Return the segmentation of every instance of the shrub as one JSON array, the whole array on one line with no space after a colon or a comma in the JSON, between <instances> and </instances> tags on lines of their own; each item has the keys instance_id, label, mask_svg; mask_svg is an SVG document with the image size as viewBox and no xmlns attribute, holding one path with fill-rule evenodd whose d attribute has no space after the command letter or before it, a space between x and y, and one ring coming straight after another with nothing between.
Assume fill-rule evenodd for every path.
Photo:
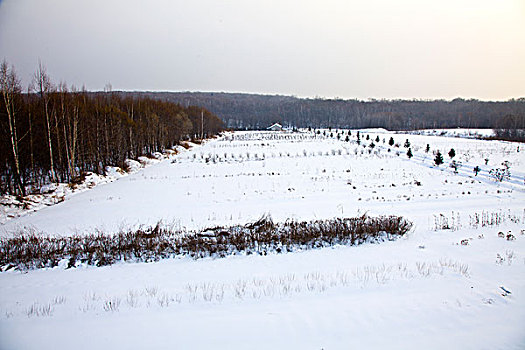
<instances>
[{"instance_id":1,"label":"shrub","mask_svg":"<svg viewBox=\"0 0 525 350\"><path fill-rule=\"evenodd\" d=\"M454 159L450 164L450 166L453 170L454 168L454 173L458 174L458 169L462 166L461 162L456 162Z\"/></svg>"},{"instance_id":2,"label":"shrub","mask_svg":"<svg viewBox=\"0 0 525 350\"><path fill-rule=\"evenodd\" d=\"M502 163L503 168L494 168L489 171L489 175L494 178L495 181L501 182L505 180L509 180L511 176L510 171L510 165L508 161L506 161Z\"/></svg>"},{"instance_id":3,"label":"shrub","mask_svg":"<svg viewBox=\"0 0 525 350\"><path fill-rule=\"evenodd\" d=\"M109 265L119 261L140 261L147 262L177 256L190 256L194 258L211 257L222 257L233 254L249 254L256 253L262 255L272 252L278 253L300 249L311 249L339 244L356 245L371 241L392 240L405 234L412 228L412 223L399 216L389 216L371 217L364 215L359 217L324 220L306 222L287 221L283 223L275 224L270 217L263 217L259 220L250 224L227 227L216 227L197 232L170 231L158 225L152 228L118 233L114 235L93 234L84 236L52 237L29 235L0 239L0 265L5 269L14 267L22 269L53 267L66 260L70 268L81 263L98 266ZM112 301L107 306L109 310L118 309L118 302Z\"/></svg>"}]
</instances>

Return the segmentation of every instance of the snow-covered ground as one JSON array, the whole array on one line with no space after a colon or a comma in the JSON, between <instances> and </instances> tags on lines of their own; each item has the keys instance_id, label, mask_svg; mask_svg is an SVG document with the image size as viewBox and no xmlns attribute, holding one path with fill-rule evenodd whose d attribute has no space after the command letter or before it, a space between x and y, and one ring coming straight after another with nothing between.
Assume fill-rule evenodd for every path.
<instances>
[{"instance_id":1,"label":"snow-covered ground","mask_svg":"<svg viewBox=\"0 0 525 350\"><path fill-rule=\"evenodd\" d=\"M416 134L432 136L462 137L463 138L486 138L494 136L494 129L474 129L457 128L453 129L429 129L417 130L409 133Z\"/></svg>"},{"instance_id":2,"label":"snow-covered ground","mask_svg":"<svg viewBox=\"0 0 525 350\"><path fill-rule=\"evenodd\" d=\"M177 228L200 229L208 226L242 224L269 212L275 220L328 218L338 216L353 216L361 213L410 215L412 219L425 226L430 214L446 213L465 208L475 211L497 207L518 195L523 195L525 170L523 152L517 152L517 144L501 142L414 135L401 135L373 130L362 132L362 145L305 134L237 133L205 144L120 179L112 183L66 197L64 201L16 219L9 220L0 227L1 234L8 235L22 230L64 235L98 231L107 233L143 225L154 225L158 222ZM511 180L496 184L487 173L492 167L500 167L503 160L511 162ZM449 162L447 154L452 146L457 154L455 160L462 163L457 175L447 166ZM433 167L433 150L440 149L446 162L438 168ZM408 160L404 146L406 138L410 140L414 158ZM505 204L505 209L523 209L522 201ZM381 140L372 151L367 145L377 137ZM388 141L391 136L400 147L388 147ZM479 176L473 176L473 166L480 166ZM428 143L432 148L428 154L424 150Z\"/></svg>"},{"instance_id":3,"label":"snow-covered ground","mask_svg":"<svg viewBox=\"0 0 525 350\"><path fill-rule=\"evenodd\" d=\"M64 235L101 231L109 234L124 228L161 223L176 228L199 229L211 226L243 224L269 213L275 221L314 219L362 215L402 215L416 224L411 234L397 241L351 247L339 247L269 256L234 256L222 259L173 259L152 263L122 263L105 267L54 268L23 273L14 271L0 273L0 349L177 348L310 348L315 349L380 348L523 349L525 344L525 202L523 144L437 136L398 134L382 130L361 130L361 146L356 143L356 130L345 143L347 131L337 140L337 131L324 131L333 138L308 133L238 132L213 140L108 183L66 196L63 202L6 221L0 228L2 236L10 236L22 230ZM497 183L488 172L506 160L510 165L510 178ZM456 150L457 174L449 165L449 149ZM446 164L433 166L435 150L442 152ZM414 157L409 159L403 146L408 138ZM399 147L387 145L391 136ZM473 167L481 168L475 177Z\"/></svg>"}]
</instances>

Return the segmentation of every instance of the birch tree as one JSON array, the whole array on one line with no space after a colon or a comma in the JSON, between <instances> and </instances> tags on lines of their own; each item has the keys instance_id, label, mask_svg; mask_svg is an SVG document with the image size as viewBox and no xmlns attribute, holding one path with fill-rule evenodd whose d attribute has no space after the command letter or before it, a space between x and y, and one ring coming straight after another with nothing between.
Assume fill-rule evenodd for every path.
<instances>
[{"instance_id":1,"label":"birch tree","mask_svg":"<svg viewBox=\"0 0 525 350\"><path fill-rule=\"evenodd\" d=\"M10 143L12 151L13 161L13 168L16 186L18 194L25 196L25 190L23 184L20 168L19 143L16 118L17 114L16 101L20 94L21 90L20 82L14 70L14 67L9 67L7 61L4 60L0 66L0 87L6 110L9 133Z\"/></svg>"},{"instance_id":2,"label":"birch tree","mask_svg":"<svg viewBox=\"0 0 525 350\"><path fill-rule=\"evenodd\" d=\"M53 155L53 151L51 135L50 115L49 106L49 94L52 89L52 85L49 77L44 66L39 61L39 66L34 78L37 90L42 100L47 130L47 138L49 151L50 163L50 169L51 179L54 183L57 181L54 164Z\"/></svg>"}]
</instances>

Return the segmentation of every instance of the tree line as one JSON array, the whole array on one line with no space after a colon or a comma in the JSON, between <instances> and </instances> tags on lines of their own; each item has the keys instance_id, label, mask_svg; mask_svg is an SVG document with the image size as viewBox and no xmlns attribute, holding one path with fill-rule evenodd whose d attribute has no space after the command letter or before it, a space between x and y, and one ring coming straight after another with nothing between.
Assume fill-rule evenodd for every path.
<instances>
[{"instance_id":1,"label":"tree line","mask_svg":"<svg viewBox=\"0 0 525 350\"><path fill-rule=\"evenodd\" d=\"M207 109L194 106L184 107L177 103L162 101L142 96L122 96L111 91L94 93L68 86L64 83L54 84L43 66L39 65L31 85L24 91L14 68L4 60L0 66L0 127L1 131L0 154L0 193L22 195L39 190L43 185L53 182L70 182L87 172L105 173L107 165L125 167L125 160L169 149L183 140L200 139L213 136L223 130L223 122Z\"/></svg>"},{"instance_id":2,"label":"tree line","mask_svg":"<svg viewBox=\"0 0 525 350\"><path fill-rule=\"evenodd\" d=\"M228 93L179 92L121 92L122 95L145 96L187 105L202 105L220 117L228 128L237 129L264 129L277 121L285 126L301 128L374 128L379 127L391 130L404 130L446 128L479 128L518 129L518 132L510 132L509 136L522 133L525 128L525 98L497 102L458 98L450 101L444 100L372 100L364 101L356 100L309 98L299 98L291 96Z\"/></svg>"}]
</instances>

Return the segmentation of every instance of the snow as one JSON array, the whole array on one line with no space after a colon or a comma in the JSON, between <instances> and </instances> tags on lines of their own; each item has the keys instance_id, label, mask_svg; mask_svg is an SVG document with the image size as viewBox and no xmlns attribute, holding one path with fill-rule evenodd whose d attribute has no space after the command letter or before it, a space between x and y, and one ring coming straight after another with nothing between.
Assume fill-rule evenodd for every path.
<instances>
[{"instance_id":1,"label":"snow","mask_svg":"<svg viewBox=\"0 0 525 350\"><path fill-rule=\"evenodd\" d=\"M66 265L23 273L16 271L0 272L0 348L19 349L99 348L132 349L212 348L421 349L522 349L525 345L525 205L523 144L438 136L396 134L383 130L365 130L360 137L364 146L306 133L237 132L158 160L117 179L74 194L65 193L63 202L3 222L0 234L9 237L25 226L46 234L81 234L97 229L109 233L125 228L161 223L177 228L193 229L250 222L269 212L275 222L290 219L306 220L357 215L402 215L416 224L412 232L398 241L349 247L343 246L267 256L233 256L222 259L170 259L152 263L119 263L111 266L65 269ZM487 171L509 160L511 178L499 184ZM457 160L463 162L457 174L448 166L450 148L455 148ZM446 164L434 167L432 151L441 150ZM378 136L381 140L371 152L365 137L368 132L372 141ZM414 157L408 160L403 144L409 138ZM515 236L515 241L497 236L500 231ZM388 147L388 138L393 137L400 147ZM490 226L489 218L498 217L502 222ZM476 177L472 170L475 165L482 169Z\"/></svg>"},{"instance_id":2,"label":"snow","mask_svg":"<svg viewBox=\"0 0 525 350\"><path fill-rule=\"evenodd\" d=\"M127 172L118 167L106 167L106 175L101 175L89 172L82 183L71 186L65 183L53 183L42 186L39 194L31 194L26 196L23 200L11 195L5 195L0 198L0 224L4 224L11 219L30 214L45 208L62 202L77 194L93 188L97 186L112 182L120 178L137 172L143 168L157 163L163 159L168 159L179 152L186 151L184 147L177 146L175 150L170 150L165 154L157 153L153 154L154 158L139 157L139 161L129 159L125 161L127 168Z\"/></svg>"},{"instance_id":3,"label":"snow","mask_svg":"<svg viewBox=\"0 0 525 350\"><path fill-rule=\"evenodd\" d=\"M428 129L418 130L410 133L414 134L438 136L454 137L473 138L486 138L494 136L494 129L473 129L457 128L455 129Z\"/></svg>"},{"instance_id":4,"label":"snow","mask_svg":"<svg viewBox=\"0 0 525 350\"><path fill-rule=\"evenodd\" d=\"M371 155L368 148L332 139L315 138L310 134L273 135L279 139L258 140L261 134L269 138L272 133L237 133L234 141L230 136L210 142L169 159L140 159L144 163L156 163L106 186L97 186L91 190L68 197L60 204L45 208L41 212L8 221L0 227L0 232L7 235L29 228L34 231L62 235L100 231L109 233L142 225L151 226L159 222L176 228L201 229L209 226L243 224L269 212L275 220L327 218L337 216L353 216L366 211L373 214L415 214L414 210L422 210L422 216L413 219L427 220L429 204L435 213L468 207L472 209L489 209L513 197L513 190L523 197L524 165L515 145L496 141L485 141L413 135L395 135L396 142L402 144L407 137L411 140L414 159L408 160L402 147L387 152L388 144L380 143ZM432 167L434 155L423 151L427 143L440 150L446 159L449 147L455 147L457 155L455 159L463 163L457 176L445 164L438 168ZM494 166L499 166L503 160L510 160L513 179L502 184L495 184L487 172ZM481 173L473 178L472 168L480 165ZM510 209L523 208L518 200ZM391 135L376 133L378 137L388 139ZM489 158L489 165L484 165L484 158Z\"/></svg>"}]
</instances>

